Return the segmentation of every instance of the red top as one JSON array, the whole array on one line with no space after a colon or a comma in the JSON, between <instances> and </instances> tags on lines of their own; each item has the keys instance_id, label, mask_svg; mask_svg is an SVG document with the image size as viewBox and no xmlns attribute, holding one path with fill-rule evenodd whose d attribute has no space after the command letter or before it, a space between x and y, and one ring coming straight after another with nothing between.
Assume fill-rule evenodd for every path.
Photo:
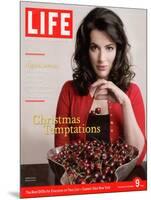
<instances>
[{"instance_id":1,"label":"red top","mask_svg":"<svg viewBox=\"0 0 151 200\"><path fill-rule=\"evenodd\" d=\"M56 128L58 128L63 127L63 128L72 126L76 127L79 126L86 127L88 115L93 101L93 99L89 94L85 96L80 96L77 91L74 87L72 81L67 81L63 86L59 97L56 114L56 117L69 117L74 119L78 117L79 119L80 117L80 123L70 124L70 125L65 123L63 124L56 124ZM131 101L131 102L136 119L139 126L145 138L145 113L143 101L141 93L139 88L136 84L132 83L131 83L126 93ZM108 102L108 106L110 117L110 141L113 142L117 140L123 133L123 118L121 104L109 101ZM72 134L70 134L70 133L66 135L61 133L62 134L55 134L55 147L60 146L66 144L64 143L69 143L73 140L80 140L84 141L86 138L86 133ZM146 144L140 157L142 161L144 157L146 152Z\"/></svg>"}]
</instances>

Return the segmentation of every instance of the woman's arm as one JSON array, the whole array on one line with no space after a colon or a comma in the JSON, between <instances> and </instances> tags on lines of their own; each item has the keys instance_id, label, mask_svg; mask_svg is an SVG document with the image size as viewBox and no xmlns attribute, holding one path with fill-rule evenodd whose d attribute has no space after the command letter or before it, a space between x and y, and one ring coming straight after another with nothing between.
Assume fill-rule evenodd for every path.
<instances>
[{"instance_id":1,"label":"woman's arm","mask_svg":"<svg viewBox=\"0 0 151 200\"><path fill-rule=\"evenodd\" d=\"M120 89L113 83L109 81L103 80L99 79L101 80L97 80L93 85L92 83L92 88L96 87L95 98L100 99L101 99L103 90L107 90L109 92L106 94L106 98L110 99L110 100L119 102L121 104L123 112L123 119L124 119L123 123L123 127L125 139L128 144L138 147L140 158L141 161L143 158L146 150L145 139L145 115L144 106L141 94L139 88L137 87L134 88L134 91L131 91L133 97L132 100L130 99L126 93L125 93ZM105 96L103 96L104 100ZM134 92L135 94L132 93Z\"/></svg>"},{"instance_id":2,"label":"woman's arm","mask_svg":"<svg viewBox=\"0 0 151 200\"><path fill-rule=\"evenodd\" d=\"M137 85L133 84L133 86L131 90L131 97L126 99L125 102L123 104L123 117L125 118L124 121L124 129L125 137L128 142L131 142L131 144L136 146L139 150L139 158L138 163L139 165L142 161L146 153L146 145L145 126L145 110L143 101L142 96L140 90Z\"/></svg>"},{"instance_id":3,"label":"woman's arm","mask_svg":"<svg viewBox=\"0 0 151 200\"><path fill-rule=\"evenodd\" d=\"M122 105L123 111L123 117L124 133L125 139L127 142L127 143L136 147L139 149L139 155L141 155L142 154L145 143L145 139L144 137L143 130L141 130L140 125L138 123L140 120L141 119L137 120L137 118L142 118L142 123L144 120L144 124L145 122L144 117L145 119L144 112L140 112L138 117L135 115L134 110L135 108L132 107L132 104L129 98L127 96L124 101ZM140 104L136 106L138 110L139 109L142 110L143 103L142 105L141 101Z\"/></svg>"}]
</instances>

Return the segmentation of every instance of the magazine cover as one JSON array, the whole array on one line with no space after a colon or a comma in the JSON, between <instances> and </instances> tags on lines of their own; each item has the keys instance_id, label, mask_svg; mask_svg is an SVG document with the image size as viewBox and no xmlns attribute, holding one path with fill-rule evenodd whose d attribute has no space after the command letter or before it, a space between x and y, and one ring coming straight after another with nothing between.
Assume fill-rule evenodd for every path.
<instances>
[{"instance_id":1,"label":"magazine cover","mask_svg":"<svg viewBox=\"0 0 151 200\"><path fill-rule=\"evenodd\" d=\"M80 194L147 190L147 150L146 115L147 110L146 103L146 84L147 26L147 10L143 9L77 5L20 1L20 37L21 45L20 52L21 74L21 118L20 151L21 158L20 165L20 197L25 198Z\"/></svg>"}]
</instances>

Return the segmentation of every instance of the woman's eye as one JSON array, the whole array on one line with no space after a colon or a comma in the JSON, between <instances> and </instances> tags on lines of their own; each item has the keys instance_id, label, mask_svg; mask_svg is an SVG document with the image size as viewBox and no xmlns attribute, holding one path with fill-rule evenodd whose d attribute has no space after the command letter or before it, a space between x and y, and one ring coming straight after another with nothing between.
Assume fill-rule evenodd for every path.
<instances>
[{"instance_id":1,"label":"woman's eye","mask_svg":"<svg viewBox=\"0 0 151 200\"><path fill-rule=\"evenodd\" d=\"M90 50L93 51L94 51L98 48L95 46L90 46Z\"/></svg>"},{"instance_id":2,"label":"woman's eye","mask_svg":"<svg viewBox=\"0 0 151 200\"><path fill-rule=\"evenodd\" d=\"M113 51L114 49L114 47L110 46L109 46L105 48L109 51Z\"/></svg>"}]
</instances>

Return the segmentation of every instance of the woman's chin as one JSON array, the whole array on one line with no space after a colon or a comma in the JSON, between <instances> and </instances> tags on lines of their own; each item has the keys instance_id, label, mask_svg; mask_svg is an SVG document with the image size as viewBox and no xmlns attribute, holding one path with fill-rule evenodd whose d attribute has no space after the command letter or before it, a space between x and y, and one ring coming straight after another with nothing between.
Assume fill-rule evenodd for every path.
<instances>
[{"instance_id":1,"label":"woman's chin","mask_svg":"<svg viewBox=\"0 0 151 200\"><path fill-rule=\"evenodd\" d=\"M98 79L106 79L107 81L108 77L107 75L98 75L98 77L97 75Z\"/></svg>"},{"instance_id":2,"label":"woman's chin","mask_svg":"<svg viewBox=\"0 0 151 200\"><path fill-rule=\"evenodd\" d=\"M99 72L97 73L97 77L100 79L107 79L108 77L108 73L104 71L105 72Z\"/></svg>"}]
</instances>

